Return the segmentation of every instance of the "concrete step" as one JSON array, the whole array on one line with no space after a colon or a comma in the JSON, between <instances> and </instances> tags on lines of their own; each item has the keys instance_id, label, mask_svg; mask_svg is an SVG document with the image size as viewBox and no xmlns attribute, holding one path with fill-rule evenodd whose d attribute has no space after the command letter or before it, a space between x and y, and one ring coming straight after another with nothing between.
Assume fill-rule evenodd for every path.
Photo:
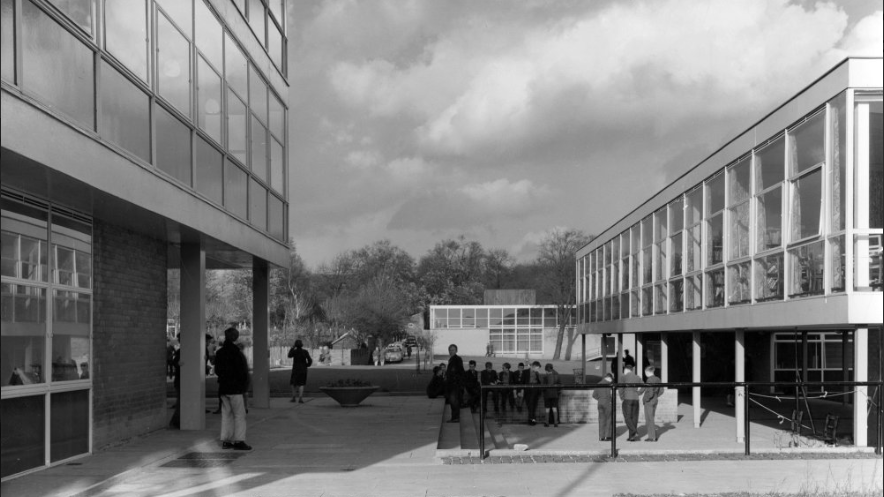
<instances>
[{"instance_id":1,"label":"concrete step","mask_svg":"<svg viewBox=\"0 0 884 497\"><path fill-rule=\"evenodd\" d=\"M450 406L445 404L440 421L441 422L437 447L437 451L442 450L448 451L453 450L459 451L461 447L460 425L456 423L447 423L447 420L450 419Z\"/></svg>"}]
</instances>

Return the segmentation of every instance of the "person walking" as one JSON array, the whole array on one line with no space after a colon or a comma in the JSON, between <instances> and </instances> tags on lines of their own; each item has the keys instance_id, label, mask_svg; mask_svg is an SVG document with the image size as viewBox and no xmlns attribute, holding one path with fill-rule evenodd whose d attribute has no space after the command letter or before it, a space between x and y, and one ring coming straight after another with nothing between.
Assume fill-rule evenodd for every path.
<instances>
[{"instance_id":1,"label":"person walking","mask_svg":"<svg viewBox=\"0 0 884 497\"><path fill-rule=\"evenodd\" d=\"M447 421L451 423L459 422L462 397L463 383L465 372L462 359L457 354L458 348L456 344L451 344L448 349L450 355L445 373L446 387L446 396L451 409L451 418Z\"/></svg>"},{"instance_id":2,"label":"person walking","mask_svg":"<svg viewBox=\"0 0 884 497\"><path fill-rule=\"evenodd\" d=\"M613 380L613 373L607 373L598 384L603 386L593 390L592 396L597 402L599 433L599 441L610 441L612 436L612 425L611 421L612 407L612 393L608 386Z\"/></svg>"},{"instance_id":3,"label":"person walking","mask_svg":"<svg viewBox=\"0 0 884 497\"><path fill-rule=\"evenodd\" d=\"M540 390L536 388L526 388L524 394L528 412L528 425L536 425L536 410L540 394ZM528 376L527 380L524 384L528 386L536 386L541 384L540 365L539 361L534 361L531 368L528 372Z\"/></svg>"},{"instance_id":4,"label":"person walking","mask_svg":"<svg viewBox=\"0 0 884 497\"><path fill-rule=\"evenodd\" d=\"M622 410L624 421L627 426L629 436L627 441L639 441L637 430L638 426L639 400L638 387L632 386L627 387L619 387L618 392L622 401ZM624 373L620 383L631 384L638 384L643 383L640 377L634 373L632 368L628 366L624 368Z\"/></svg>"},{"instance_id":5,"label":"person walking","mask_svg":"<svg viewBox=\"0 0 884 497\"><path fill-rule=\"evenodd\" d=\"M646 386L642 389L645 420L647 431L647 435L646 442L657 442L657 437L655 423L654 419L659 397L666 391L663 387L655 386L650 386L661 383L661 379L655 375L655 367L649 366L644 370L647 377Z\"/></svg>"},{"instance_id":6,"label":"person walking","mask_svg":"<svg viewBox=\"0 0 884 497\"><path fill-rule=\"evenodd\" d=\"M559 409L558 407L561 382L559 374L555 370L551 363L547 363L545 367L546 374L543 377L543 384L547 387L543 389L544 402L546 409L546 418L544 424L547 428L552 421L554 427L558 427L559 421Z\"/></svg>"},{"instance_id":7,"label":"person walking","mask_svg":"<svg viewBox=\"0 0 884 497\"><path fill-rule=\"evenodd\" d=\"M372 353L372 360L375 366L379 366L380 364L380 349L377 345Z\"/></svg>"},{"instance_id":8,"label":"person walking","mask_svg":"<svg viewBox=\"0 0 884 497\"><path fill-rule=\"evenodd\" d=\"M225 340L221 348L216 352L215 367L222 406L222 420L220 437L223 449L246 450L253 449L246 442L246 422L245 399L250 384L248 364L245 356L236 343L240 333L236 328L232 327L225 330Z\"/></svg>"},{"instance_id":9,"label":"person walking","mask_svg":"<svg viewBox=\"0 0 884 497\"><path fill-rule=\"evenodd\" d=\"M293 360L290 382L292 389L292 397L290 402L294 402L303 403L303 394L307 379L308 368L312 366L312 359L308 351L303 349L303 344L301 340L296 340L293 346L288 353L288 357Z\"/></svg>"}]
</instances>

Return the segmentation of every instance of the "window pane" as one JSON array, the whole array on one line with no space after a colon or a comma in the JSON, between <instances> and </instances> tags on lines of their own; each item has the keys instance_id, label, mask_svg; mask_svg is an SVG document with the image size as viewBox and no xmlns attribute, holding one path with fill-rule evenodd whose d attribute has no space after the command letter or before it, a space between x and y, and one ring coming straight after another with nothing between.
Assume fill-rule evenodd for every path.
<instances>
[{"instance_id":1,"label":"window pane","mask_svg":"<svg viewBox=\"0 0 884 497\"><path fill-rule=\"evenodd\" d=\"M227 127L228 150L231 154L242 162L242 164L247 164L246 137L247 134L246 129L247 124L246 117L246 105L232 92L228 92L227 109L228 114L227 121Z\"/></svg>"},{"instance_id":2,"label":"window pane","mask_svg":"<svg viewBox=\"0 0 884 497\"><path fill-rule=\"evenodd\" d=\"M0 402L0 413L2 413L3 426L2 437L3 441L2 460L0 476L5 477L45 465L45 402L43 394L27 397L4 399ZM4 341L4 354L6 349Z\"/></svg>"},{"instance_id":3,"label":"window pane","mask_svg":"<svg viewBox=\"0 0 884 497\"><path fill-rule=\"evenodd\" d=\"M749 221L750 213L749 202L747 201L729 209L729 255L730 259L734 259L744 257L749 255Z\"/></svg>"},{"instance_id":4,"label":"window pane","mask_svg":"<svg viewBox=\"0 0 884 497\"><path fill-rule=\"evenodd\" d=\"M756 236L757 250L762 251L782 246L782 188L777 188L758 196L756 205L757 207L757 231Z\"/></svg>"},{"instance_id":5,"label":"window pane","mask_svg":"<svg viewBox=\"0 0 884 497\"><path fill-rule=\"evenodd\" d=\"M702 309L702 275L697 275L695 276L686 278L685 299L685 308L688 310Z\"/></svg>"},{"instance_id":6,"label":"window pane","mask_svg":"<svg viewBox=\"0 0 884 497\"><path fill-rule=\"evenodd\" d=\"M35 281L48 281L48 255L47 234L48 216L46 212L28 207L17 203L4 201L2 207L2 275L5 276Z\"/></svg>"},{"instance_id":7,"label":"window pane","mask_svg":"<svg viewBox=\"0 0 884 497\"><path fill-rule=\"evenodd\" d=\"M89 378L90 350L91 310L91 295L78 292L55 290L53 304L52 371L52 381L69 381Z\"/></svg>"},{"instance_id":8,"label":"window pane","mask_svg":"<svg viewBox=\"0 0 884 497\"><path fill-rule=\"evenodd\" d=\"M640 226L637 224L632 226L630 230L631 234L631 241L630 254L638 254L641 246Z\"/></svg>"},{"instance_id":9,"label":"window pane","mask_svg":"<svg viewBox=\"0 0 884 497\"><path fill-rule=\"evenodd\" d=\"M0 53L0 76L11 83L15 83L15 37L14 10L14 0L3 0L0 3L0 30L0 48L2 48L2 53Z\"/></svg>"},{"instance_id":10,"label":"window pane","mask_svg":"<svg viewBox=\"0 0 884 497\"><path fill-rule=\"evenodd\" d=\"M702 192L703 192L702 188L697 188L687 193L685 198L686 204L686 226L691 226L700 222L702 218L703 207L702 204L703 197Z\"/></svg>"},{"instance_id":11,"label":"window pane","mask_svg":"<svg viewBox=\"0 0 884 497\"><path fill-rule=\"evenodd\" d=\"M448 326L451 328L461 328L461 310L458 308L448 309Z\"/></svg>"},{"instance_id":12,"label":"window pane","mask_svg":"<svg viewBox=\"0 0 884 497\"><path fill-rule=\"evenodd\" d=\"M611 299L611 311L610 320L616 320L620 318L620 296L615 294Z\"/></svg>"},{"instance_id":13,"label":"window pane","mask_svg":"<svg viewBox=\"0 0 884 497\"><path fill-rule=\"evenodd\" d=\"M667 212L665 208L657 211L654 215L654 240L659 242L665 239L667 235Z\"/></svg>"},{"instance_id":14,"label":"window pane","mask_svg":"<svg viewBox=\"0 0 884 497\"><path fill-rule=\"evenodd\" d=\"M284 191L283 185L284 177L283 147L276 139L270 139L271 150L270 173L270 186L279 193Z\"/></svg>"},{"instance_id":15,"label":"window pane","mask_svg":"<svg viewBox=\"0 0 884 497\"><path fill-rule=\"evenodd\" d=\"M263 5L260 0L249 0L248 13L249 24L251 25L252 29L262 46L265 45L265 13Z\"/></svg>"},{"instance_id":16,"label":"window pane","mask_svg":"<svg viewBox=\"0 0 884 497\"><path fill-rule=\"evenodd\" d=\"M724 208L724 174L719 174L706 182L706 215L708 216L718 212Z\"/></svg>"},{"instance_id":17,"label":"window pane","mask_svg":"<svg viewBox=\"0 0 884 497\"><path fill-rule=\"evenodd\" d=\"M844 236L839 236L829 240L830 246L831 282L831 292L841 292L845 291L846 279L846 271L845 248L844 246L845 240ZM881 281L881 275L879 274L873 277ZM877 265L879 273L881 265L879 260Z\"/></svg>"},{"instance_id":18,"label":"window pane","mask_svg":"<svg viewBox=\"0 0 884 497\"><path fill-rule=\"evenodd\" d=\"M667 255L666 246L666 242L661 242L656 245L655 280L658 281L668 278Z\"/></svg>"},{"instance_id":19,"label":"window pane","mask_svg":"<svg viewBox=\"0 0 884 497\"><path fill-rule=\"evenodd\" d=\"M860 291L881 290L881 284L884 279L882 259L882 234L875 235L855 235L853 240L854 254L854 289Z\"/></svg>"},{"instance_id":20,"label":"window pane","mask_svg":"<svg viewBox=\"0 0 884 497\"><path fill-rule=\"evenodd\" d=\"M829 102L830 106L831 146L830 188L831 196L831 231L836 232L845 229L846 199L846 156L847 152L846 135L846 93L842 92L839 96ZM881 137L881 131L876 136ZM883 195L878 195L879 199Z\"/></svg>"},{"instance_id":21,"label":"window pane","mask_svg":"<svg viewBox=\"0 0 884 497\"><path fill-rule=\"evenodd\" d=\"M645 247L650 246L652 243L653 237L652 239L653 232L651 215L647 217L643 219L641 223L642 227L642 246Z\"/></svg>"},{"instance_id":22,"label":"window pane","mask_svg":"<svg viewBox=\"0 0 884 497\"><path fill-rule=\"evenodd\" d=\"M728 170L728 184L729 206L746 200L750 197L750 160L743 160Z\"/></svg>"},{"instance_id":23,"label":"window pane","mask_svg":"<svg viewBox=\"0 0 884 497\"><path fill-rule=\"evenodd\" d=\"M268 92L266 83L261 79L256 70L252 67L249 73L250 86L249 87L249 104L252 111L260 120L264 124L268 123L268 105L267 96Z\"/></svg>"},{"instance_id":24,"label":"window pane","mask_svg":"<svg viewBox=\"0 0 884 497\"><path fill-rule=\"evenodd\" d=\"M869 228L878 229L884 228L884 125L882 125L882 102L869 103L869 125L868 136L869 148L868 152L869 160L868 195L868 216Z\"/></svg>"},{"instance_id":25,"label":"window pane","mask_svg":"<svg viewBox=\"0 0 884 497\"><path fill-rule=\"evenodd\" d=\"M225 32L225 78L232 89L236 91L240 96L244 97L248 95L247 91L248 85L248 65L245 57L229 35Z\"/></svg>"},{"instance_id":26,"label":"window pane","mask_svg":"<svg viewBox=\"0 0 884 497\"><path fill-rule=\"evenodd\" d=\"M88 33L92 34L92 0L51 0L51 2L75 24Z\"/></svg>"},{"instance_id":27,"label":"window pane","mask_svg":"<svg viewBox=\"0 0 884 497\"><path fill-rule=\"evenodd\" d=\"M40 10L29 2L23 2L22 18L23 68L22 88L39 94L48 103L79 121L90 129L94 129L94 63L93 52Z\"/></svg>"},{"instance_id":28,"label":"window pane","mask_svg":"<svg viewBox=\"0 0 884 497\"><path fill-rule=\"evenodd\" d=\"M284 213L284 202L273 195L268 195L268 209L269 213L268 224L268 233L279 241L285 241L285 225L283 211Z\"/></svg>"},{"instance_id":29,"label":"window pane","mask_svg":"<svg viewBox=\"0 0 884 497\"><path fill-rule=\"evenodd\" d=\"M275 23L268 22L268 44L267 48L271 59L278 69L281 71L283 70L283 59L282 55L283 51L283 37Z\"/></svg>"},{"instance_id":30,"label":"window pane","mask_svg":"<svg viewBox=\"0 0 884 497\"><path fill-rule=\"evenodd\" d=\"M477 309L476 320L476 328L488 328L488 309Z\"/></svg>"},{"instance_id":31,"label":"window pane","mask_svg":"<svg viewBox=\"0 0 884 497\"><path fill-rule=\"evenodd\" d=\"M629 257L621 261L622 264L621 287L624 290L629 288L630 261Z\"/></svg>"},{"instance_id":32,"label":"window pane","mask_svg":"<svg viewBox=\"0 0 884 497\"><path fill-rule=\"evenodd\" d=\"M164 15L157 15L157 66L159 94L171 103L186 116L190 116L190 53L188 41L171 24Z\"/></svg>"},{"instance_id":33,"label":"window pane","mask_svg":"<svg viewBox=\"0 0 884 497\"><path fill-rule=\"evenodd\" d=\"M44 361L44 348L46 332L46 289L8 283L2 283L2 333L2 345L3 357L0 366L0 385L22 385L44 383L45 379L43 367Z\"/></svg>"},{"instance_id":34,"label":"window pane","mask_svg":"<svg viewBox=\"0 0 884 497\"><path fill-rule=\"evenodd\" d=\"M684 223L684 199L681 197L669 204L669 229L670 233L676 233L682 230Z\"/></svg>"},{"instance_id":35,"label":"window pane","mask_svg":"<svg viewBox=\"0 0 884 497\"><path fill-rule=\"evenodd\" d=\"M709 219L707 223L707 239L706 243L707 249L707 265L713 265L723 262L723 236L722 215L719 214Z\"/></svg>"},{"instance_id":36,"label":"window pane","mask_svg":"<svg viewBox=\"0 0 884 497\"><path fill-rule=\"evenodd\" d=\"M649 284L652 280L652 259L653 251L651 247L648 247L643 250L642 255L642 272L643 276L642 281L643 284Z\"/></svg>"},{"instance_id":37,"label":"window pane","mask_svg":"<svg viewBox=\"0 0 884 497\"><path fill-rule=\"evenodd\" d=\"M822 186L822 170L817 170L792 183L791 240L796 241L811 236L817 235L821 232Z\"/></svg>"},{"instance_id":38,"label":"window pane","mask_svg":"<svg viewBox=\"0 0 884 497\"><path fill-rule=\"evenodd\" d=\"M669 283L669 312L681 312L683 309L683 282L682 278Z\"/></svg>"},{"instance_id":39,"label":"window pane","mask_svg":"<svg viewBox=\"0 0 884 497\"><path fill-rule=\"evenodd\" d=\"M790 174L797 174L824 161L825 153L825 113L821 112L788 133L788 137L790 148L789 152L790 168Z\"/></svg>"},{"instance_id":40,"label":"window pane","mask_svg":"<svg viewBox=\"0 0 884 497\"><path fill-rule=\"evenodd\" d=\"M57 214L53 219L52 230L52 247L53 255L52 260L54 277L52 281L58 284L88 289L92 287L91 280L92 274L91 261L91 226L62 216Z\"/></svg>"},{"instance_id":41,"label":"window pane","mask_svg":"<svg viewBox=\"0 0 884 497\"><path fill-rule=\"evenodd\" d=\"M267 214L266 210L267 204L267 191L256 180L250 180L249 205L250 223L262 231L266 231L267 225Z\"/></svg>"},{"instance_id":42,"label":"window pane","mask_svg":"<svg viewBox=\"0 0 884 497\"><path fill-rule=\"evenodd\" d=\"M667 287L666 283L655 285L655 314L665 314L667 311Z\"/></svg>"},{"instance_id":43,"label":"window pane","mask_svg":"<svg viewBox=\"0 0 884 497\"><path fill-rule=\"evenodd\" d=\"M689 272L699 270L702 268L702 247L701 243L702 235L702 225L695 225L695 226L687 230L687 271Z\"/></svg>"},{"instance_id":44,"label":"window pane","mask_svg":"<svg viewBox=\"0 0 884 497\"><path fill-rule=\"evenodd\" d=\"M191 185L191 158L190 129L160 106L155 105L157 138L156 149L157 153L156 166L185 184Z\"/></svg>"},{"instance_id":45,"label":"window pane","mask_svg":"<svg viewBox=\"0 0 884 497\"><path fill-rule=\"evenodd\" d=\"M218 71L223 70L223 54L222 50L223 34L223 28L217 19L206 5L204 0L195 0L195 43L198 49L214 67Z\"/></svg>"},{"instance_id":46,"label":"window pane","mask_svg":"<svg viewBox=\"0 0 884 497\"><path fill-rule=\"evenodd\" d=\"M54 393L50 397L51 406L50 439L50 447L51 463L89 452L89 432L90 428L89 411L89 390L77 390L77 391Z\"/></svg>"},{"instance_id":47,"label":"window pane","mask_svg":"<svg viewBox=\"0 0 884 497\"><path fill-rule=\"evenodd\" d=\"M251 122L251 159L250 166L253 173L262 180L266 180L268 175L267 156L267 132L265 127L252 115Z\"/></svg>"},{"instance_id":48,"label":"window pane","mask_svg":"<svg viewBox=\"0 0 884 497\"><path fill-rule=\"evenodd\" d=\"M755 157L756 181L756 192L759 192L774 185L784 180L784 139L781 137L771 144L756 152Z\"/></svg>"},{"instance_id":49,"label":"window pane","mask_svg":"<svg viewBox=\"0 0 884 497\"><path fill-rule=\"evenodd\" d=\"M211 200L219 204L223 204L223 176L222 172L223 168L223 159L222 154L204 139L197 137L196 142L196 190L203 194Z\"/></svg>"},{"instance_id":50,"label":"window pane","mask_svg":"<svg viewBox=\"0 0 884 497\"><path fill-rule=\"evenodd\" d=\"M728 299L728 303L732 305L751 302L750 285L751 278L750 271L750 263L744 263L728 266L728 286L729 292Z\"/></svg>"},{"instance_id":51,"label":"window pane","mask_svg":"<svg viewBox=\"0 0 884 497\"><path fill-rule=\"evenodd\" d=\"M105 48L115 57L142 80L147 81L147 48L148 40L146 10L144 0L114 0L105 2L104 11Z\"/></svg>"},{"instance_id":52,"label":"window pane","mask_svg":"<svg viewBox=\"0 0 884 497\"><path fill-rule=\"evenodd\" d=\"M464 308L462 311L462 327L467 328L475 328L475 313L474 309L470 309Z\"/></svg>"},{"instance_id":53,"label":"window pane","mask_svg":"<svg viewBox=\"0 0 884 497\"><path fill-rule=\"evenodd\" d=\"M281 101L276 96L271 93L269 100L270 107L269 111L270 129L274 136L283 143L285 142L284 138L285 120L285 110Z\"/></svg>"},{"instance_id":54,"label":"window pane","mask_svg":"<svg viewBox=\"0 0 884 497\"><path fill-rule=\"evenodd\" d=\"M682 233L671 237L671 246L670 248L672 253L670 259L671 268L670 271L670 276L676 276L682 274Z\"/></svg>"},{"instance_id":55,"label":"window pane","mask_svg":"<svg viewBox=\"0 0 884 497\"><path fill-rule=\"evenodd\" d=\"M198 123L199 127L213 138L219 143L221 143L221 79L219 75L212 70L206 61L202 57L198 57Z\"/></svg>"},{"instance_id":56,"label":"window pane","mask_svg":"<svg viewBox=\"0 0 884 497\"><path fill-rule=\"evenodd\" d=\"M756 301L781 300L784 298L783 285L783 254L779 253L767 257L761 258L755 260L755 287Z\"/></svg>"},{"instance_id":57,"label":"window pane","mask_svg":"<svg viewBox=\"0 0 884 497\"><path fill-rule=\"evenodd\" d=\"M630 297L630 317L641 317L640 298L640 290L632 290Z\"/></svg>"},{"instance_id":58,"label":"window pane","mask_svg":"<svg viewBox=\"0 0 884 497\"><path fill-rule=\"evenodd\" d=\"M443 328L447 327L447 309L434 309L433 312L434 328Z\"/></svg>"},{"instance_id":59,"label":"window pane","mask_svg":"<svg viewBox=\"0 0 884 497\"><path fill-rule=\"evenodd\" d=\"M705 284L706 290L706 307L719 307L724 305L724 269L709 272L707 272Z\"/></svg>"},{"instance_id":60,"label":"window pane","mask_svg":"<svg viewBox=\"0 0 884 497\"><path fill-rule=\"evenodd\" d=\"M151 159L149 97L128 79L106 63L102 63L101 82L101 113L99 123L99 134L109 141L129 151L149 163Z\"/></svg>"},{"instance_id":61,"label":"window pane","mask_svg":"<svg viewBox=\"0 0 884 497\"><path fill-rule=\"evenodd\" d=\"M646 287L642 289L642 316L648 316L653 314L653 287Z\"/></svg>"},{"instance_id":62,"label":"window pane","mask_svg":"<svg viewBox=\"0 0 884 497\"><path fill-rule=\"evenodd\" d=\"M247 174L232 162L228 160L225 161L224 190L224 204L228 211L243 219L247 219L248 207Z\"/></svg>"},{"instance_id":63,"label":"window pane","mask_svg":"<svg viewBox=\"0 0 884 497\"><path fill-rule=\"evenodd\" d=\"M192 35L190 32L193 20L193 11L192 0L156 0L157 4L163 9L170 19L174 21L181 30L188 38Z\"/></svg>"},{"instance_id":64,"label":"window pane","mask_svg":"<svg viewBox=\"0 0 884 497\"><path fill-rule=\"evenodd\" d=\"M824 243L821 241L808 244L789 250L790 267L791 271L790 297L823 294Z\"/></svg>"}]
</instances>

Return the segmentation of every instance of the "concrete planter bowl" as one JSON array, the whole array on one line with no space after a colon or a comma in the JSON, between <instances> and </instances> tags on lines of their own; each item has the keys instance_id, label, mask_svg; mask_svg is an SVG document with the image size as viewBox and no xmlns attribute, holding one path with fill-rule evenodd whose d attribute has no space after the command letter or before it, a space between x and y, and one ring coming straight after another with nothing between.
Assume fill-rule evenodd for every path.
<instances>
[{"instance_id":1,"label":"concrete planter bowl","mask_svg":"<svg viewBox=\"0 0 884 497\"><path fill-rule=\"evenodd\" d=\"M351 386L331 387L327 386L325 387L320 387L320 390L336 401L343 407L356 407L366 398L379 389L379 386Z\"/></svg>"}]
</instances>

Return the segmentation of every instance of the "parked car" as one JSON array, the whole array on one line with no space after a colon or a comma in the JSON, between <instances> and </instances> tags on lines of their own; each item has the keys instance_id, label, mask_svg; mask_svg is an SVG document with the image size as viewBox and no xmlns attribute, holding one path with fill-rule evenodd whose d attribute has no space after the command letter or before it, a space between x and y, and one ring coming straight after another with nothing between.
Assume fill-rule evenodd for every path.
<instances>
[{"instance_id":1,"label":"parked car","mask_svg":"<svg viewBox=\"0 0 884 497\"><path fill-rule=\"evenodd\" d=\"M405 353L401 345L397 344L392 344L385 347L384 354L385 362L402 362L404 358Z\"/></svg>"}]
</instances>

